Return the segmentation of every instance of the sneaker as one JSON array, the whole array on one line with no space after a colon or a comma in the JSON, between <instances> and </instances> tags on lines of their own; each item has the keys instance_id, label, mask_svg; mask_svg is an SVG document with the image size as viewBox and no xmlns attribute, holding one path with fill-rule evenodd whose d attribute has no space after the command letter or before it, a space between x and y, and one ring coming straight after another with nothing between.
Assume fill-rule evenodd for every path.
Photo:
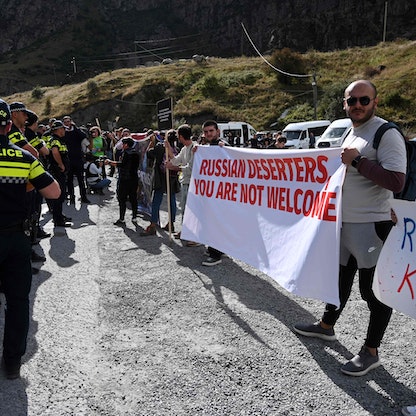
<instances>
[{"instance_id":1,"label":"sneaker","mask_svg":"<svg viewBox=\"0 0 416 416\"><path fill-rule=\"evenodd\" d=\"M44 262L46 261L46 257L43 256L38 254L33 250L32 251L31 256L31 260L34 262Z\"/></svg>"},{"instance_id":2,"label":"sneaker","mask_svg":"<svg viewBox=\"0 0 416 416\"><path fill-rule=\"evenodd\" d=\"M125 220L119 219L115 222L114 221L114 225L120 226L125 225Z\"/></svg>"},{"instance_id":3,"label":"sneaker","mask_svg":"<svg viewBox=\"0 0 416 416\"><path fill-rule=\"evenodd\" d=\"M180 231L176 233L175 232L174 237L176 239L180 239L181 237L181 232Z\"/></svg>"},{"instance_id":4,"label":"sneaker","mask_svg":"<svg viewBox=\"0 0 416 416\"><path fill-rule=\"evenodd\" d=\"M201 246L201 244L197 242L191 241L187 241L185 245L188 247L197 247Z\"/></svg>"},{"instance_id":5,"label":"sneaker","mask_svg":"<svg viewBox=\"0 0 416 416\"><path fill-rule=\"evenodd\" d=\"M60 222L56 222L53 224L57 227L71 227L72 225L72 223L64 221L58 221Z\"/></svg>"},{"instance_id":6,"label":"sneaker","mask_svg":"<svg viewBox=\"0 0 416 416\"><path fill-rule=\"evenodd\" d=\"M404 416L416 416L416 405L412 405L414 406L409 406L403 407L401 411Z\"/></svg>"},{"instance_id":7,"label":"sneaker","mask_svg":"<svg viewBox=\"0 0 416 416\"><path fill-rule=\"evenodd\" d=\"M221 258L217 259L211 258L213 257L209 257L201 263L203 264L201 265L208 266L214 266L221 263L222 262Z\"/></svg>"},{"instance_id":8,"label":"sneaker","mask_svg":"<svg viewBox=\"0 0 416 416\"><path fill-rule=\"evenodd\" d=\"M336 336L333 328L327 329L322 328L319 321L313 324L295 324L292 329L297 333L304 336L309 337L319 338L328 341L332 341L336 340Z\"/></svg>"},{"instance_id":9,"label":"sneaker","mask_svg":"<svg viewBox=\"0 0 416 416\"><path fill-rule=\"evenodd\" d=\"M39 228L37 231L36 237L40 239L42 239L47 238L51 236L51 234L44 231L43 229Z\"/></svg>"},{"instance_id":10,"label":"sneaker","mask_svg":"<svg viewBox=\"0 0 416 416\"><path fill-rule=\"evenodd\" d=\"M367 374L371 370L381 365L381 363L378 355L376 356L372 356L368 349L364 345L358 354L353 358L341 367L341 371L345 374L352 376L362 376Z\"/></svg>"}]
</instances>

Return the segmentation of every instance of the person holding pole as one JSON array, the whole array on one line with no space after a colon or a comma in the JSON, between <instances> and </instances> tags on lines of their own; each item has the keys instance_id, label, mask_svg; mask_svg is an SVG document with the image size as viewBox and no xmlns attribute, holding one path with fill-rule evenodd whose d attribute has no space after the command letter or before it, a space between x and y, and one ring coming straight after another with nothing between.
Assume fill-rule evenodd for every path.
<instances>
[{"instance_id":1,"label":"person holding pole","mask_svg":"<svg viewBox=\"0 0 416 416\"><path fill-rule=\"evenodd\" d=\"M153 193L151 213L151 224L139 235L144 236L156 235L156 228L160 221L160 217L159 212L161 204L163 200L163 194L168 192L168 209L170 221L162 229L172 232L174 231L174 223L176 215L176 202L175 193L179 192L179 183L177 175L179 168L174 166L173 169L166 169L166 150L162 139L158 139L154 133L151 138L147 152L148 160L153 162L154 171L153 180ZM175 143L177 138L175 129L167 132L167 139L173 149L176 149Z\"/></svg>"}]
</instances>

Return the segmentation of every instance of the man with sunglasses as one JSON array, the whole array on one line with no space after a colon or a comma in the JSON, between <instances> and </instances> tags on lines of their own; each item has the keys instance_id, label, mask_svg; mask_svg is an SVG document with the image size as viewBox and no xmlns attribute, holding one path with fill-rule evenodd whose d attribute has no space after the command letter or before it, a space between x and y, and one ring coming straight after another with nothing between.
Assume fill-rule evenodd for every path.
<instances>
[{"instance_id":1,"label":"man with sunglasses","mask_svg":"<svg viewBox=\"0 0 416 416\"><path fill-rule=\"evenodd\" d=\"M302 335L332 341L336 339L334 327L350 295L355 275L358 269L360 292L370 311L370 316L366 339L359 353L340 368L343 373L352 376L362 376L381 364L378 355L378 349L390 319L393 310L376 299L372 289L375 267L382 246L392 226L390 210L388 199L393 197L393 193L400 192L405 183L406 161L406 152L403 138L395 128L386 131L378 149L373 149L373 140L378 127L386 121L375 116L378 100L376 87L370 81L360 80L352 83L345 89L344 108L352 122L353 127L343 143L342 161L348 168L343 186L342 205L342 222L340 253L339 285L340 307L328 304L320 321L313 324L295 324L294 331Z\"/></svg>"}]
</instances>

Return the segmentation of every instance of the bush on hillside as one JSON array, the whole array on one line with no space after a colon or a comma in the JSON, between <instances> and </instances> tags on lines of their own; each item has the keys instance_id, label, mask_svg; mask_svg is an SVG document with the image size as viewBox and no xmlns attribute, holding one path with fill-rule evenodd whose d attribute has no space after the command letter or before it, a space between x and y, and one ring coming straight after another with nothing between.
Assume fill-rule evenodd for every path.
<instances>
[{"instance_id":1,"label":"bush on hillside","mask_svg":"<svg viewBox=\"0 0 416 416\"><path fill-rule=\"evenodd\" d=\"M305 69L305 63L301 54L294 52L288 48L283 48L283 49L275 51L272 55L269 61L273 66L280 70L290 74L297 75L301 75L306 74ZM276 72L277 79L281 84L288 85L292 85L302 83L304 83L307 78L302 78L286 75L280 72L276 71L272 68L268 67L270 71Z\"/></svg>"}]
</instances>

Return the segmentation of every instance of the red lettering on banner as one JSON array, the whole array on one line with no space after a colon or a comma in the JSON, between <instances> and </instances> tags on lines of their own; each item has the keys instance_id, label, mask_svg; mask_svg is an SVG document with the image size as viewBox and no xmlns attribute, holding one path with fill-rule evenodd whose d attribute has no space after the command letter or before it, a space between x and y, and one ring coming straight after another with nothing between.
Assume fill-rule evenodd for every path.
<instances>
[{"instance_id":1,"label":"red lettering on banner","mask_svg":"<svg viewBox=\"0 0 416 416\"><path fill-rule=\"evenodd\" d=\"M312 190L303 191L302 189L298 189L292 190L291 188L275 187L267 186L267 207L281 211L293 212L297 215L316 217L316 218L327 221L336 221L336 206L335 201L337 196L336 192L326 192L328 191L314 193Z\"/></svg>"},{"instance_id":2,"label":"red lettering on banner","mask_svg":"<svg viewBox=\"0 0 416 416\"><path fill-rule=\"evenodd\" d=\"M409 265L408 263L406 271L401 284L397 292L400 293L405 283L409 286L409 289L411 294L411 298L413 301L414 297L414 292L413 288L412 283L409 278L415 274L416 274L416 270L413 270L410 274L409 271Z\"/></svg>"},{"instance_id":3,"label":"red lettering on banner","mask_svg":"<svg viewBox=\"0 0 416 416\"><path fill-rule=\"evenodd\" d=\"M245 184L241 184L241 189L240 202L247 203L248 203L252 205L258 204L256 205L262 206L262 193L264 189L264 185Z\"/></svg>"},{"instance_id":4,"label":"red lettering on banner","mask_svg":"<svg viewBox=\"0 0 416 416\"><path fill-rule=\"evenodd\" d=\"M194 180L195 186L195 194L203 196L212 197L214 190L214 181L212 181L201 179L196 179Z\"/></svg>"},{"instance_id":5,"label":"red lettering on banner","mask_svg":"<svg viewBox=\"0 0 416 416\"><path fill-rule=\"evenodd\" d=\"M224 182L220 182L218 186L217 192L215 197L219 199L229 200L234 202L238 199L236 198L237 188L237 183Z\"/></svg>"}]
</instances>

